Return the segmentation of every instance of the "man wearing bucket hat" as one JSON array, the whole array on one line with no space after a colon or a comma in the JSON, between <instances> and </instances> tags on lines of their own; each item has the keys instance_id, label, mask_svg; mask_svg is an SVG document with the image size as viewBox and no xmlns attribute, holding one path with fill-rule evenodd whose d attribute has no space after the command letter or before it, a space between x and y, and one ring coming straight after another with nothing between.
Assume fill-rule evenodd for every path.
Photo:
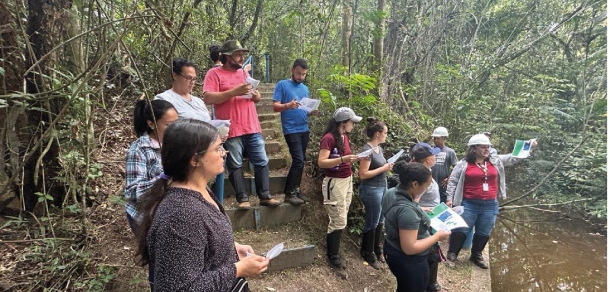
<instances>
[{"instance_id":1,"label":"man wearing bucket hat","mask_svg":"<svg viewBox=\"0 0 610 292\"><path fill-rule=\"evenodd\" d=\"M246 209L250 207L246 184L242 169L244 150L248 154L249 160L254 166L256 192L260 199L260 205L274 207L280 205L280 201L273 199L269 191L269 175L268 158L265 151L265 146L255 104L261 100L260 93L256 90L252 91L252 86L245 80L250 76L242 68L244 56L249 50L242 47L238 40L229 40L222 45L222 54L219 58L223 65L209 70L204 78L203 93L204 101L214 107L216 119L232 121L227 140L224 145L228 152L226 163L230 181L234 189L239 209Z\"/></svg>"},{"instance_id":2,"label":"man wearing bucket hat","mask_svg":"<svg viewBox=\"0 0 610 292\"><path fill-rule=\"evenodd\" d=\"M435 181L438 182L441 202L446 202L447 195L446 194L447 183L450 175L450 168L457 164L457 157L454 150L446 146L445 141L449 134L447 129L444 127L438 127L433 131L432 135L435 146L439 148L440 152L435 155L435 164L432 168L432 174Z\"/></svg>"},{"instance_id":3,"label":"man wearing bucket hat","mask_svg":"<svg viewBox=\"0 0 610 292\"><path fill-rule=\"evenodd\" d=\"M340 254L340 249L341 235L347 224L347 214L351 203L353 192L352 169L352 163L358 160L358 156L352 154L350 147L348 134L353 130L354 124L362 120L362 117L356 115L352 109L345 107L337 109L330 120L322 138L320 142L320 149L318 159L318 166L324 169L325 176L322 185L322 192L324 199L324 207L329 217L329 222L327 230L327 258L330 265L337 275L344 279L347 279L346 264Z\"/></svg>"}]
</instances>

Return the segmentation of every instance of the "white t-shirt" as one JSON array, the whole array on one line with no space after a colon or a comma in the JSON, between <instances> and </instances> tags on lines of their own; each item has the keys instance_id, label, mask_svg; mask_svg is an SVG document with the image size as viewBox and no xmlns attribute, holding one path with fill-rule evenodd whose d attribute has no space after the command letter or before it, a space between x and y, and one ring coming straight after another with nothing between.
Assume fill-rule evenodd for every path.
<instances>
[{"instance_id":1,"label":"white t-shirt","mask_svg":"<svg viewBox=\"0 0 610 292\"><path fill-rule=\"evenodd\" d=\"M175 108L178 114L179 119L185 119L187 118L200 120L208 123L211 119L210 114L203 100L198 97L191 95L191 101L189 101L178 94L171 89L169 89L162 93L156 95L154 99L156 100L158 99L167 101L171 103Z\"/></svg>"}]
</instances>

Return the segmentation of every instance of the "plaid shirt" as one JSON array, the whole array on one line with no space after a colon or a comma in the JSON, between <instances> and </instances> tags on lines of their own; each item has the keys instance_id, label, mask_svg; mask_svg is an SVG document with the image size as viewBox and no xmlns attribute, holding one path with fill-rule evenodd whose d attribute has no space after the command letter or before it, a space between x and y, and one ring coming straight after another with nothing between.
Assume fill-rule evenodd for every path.
<instances>
[{"instance_id":1,"label":"plaid shirt","mask_svg":"<svg viewBox=\"0 0 610 292\"><path fill-rule=\"evenodd\" d=\"M126 184L124 194L126 198L126 211L136 222L140 220L136 204L138 199L147 191L151 188L154 183L158 178L157 176L163 171L161 161L160 146L158 142L152 139L145 133L131 144L126 156Z\"/></svg>"}]
</instances>

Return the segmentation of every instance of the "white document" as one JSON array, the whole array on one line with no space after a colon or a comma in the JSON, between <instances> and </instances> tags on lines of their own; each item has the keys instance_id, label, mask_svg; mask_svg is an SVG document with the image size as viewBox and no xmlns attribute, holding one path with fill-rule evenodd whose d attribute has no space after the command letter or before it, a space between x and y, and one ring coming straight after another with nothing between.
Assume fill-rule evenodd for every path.
<instances>
[{"instance_id":1,"label":"white document","mask_svg":"<svg viewBox=\"0 0 610 292\"><path fill-rule=\"evenodd\" d=\"M379 147L374 147L374 148L367 150L364 151L358 154L357 155L358 158L365 158L369 156L370 156L373 151Z\"/></svg>"},{"instance_id":2,"label":"white document","mask_svg":"<svg viewBox=\"0 0 610 292\"><path fill-rule=\"evenodd\" d=\"M227 135L229 131L230 125L230 120L211 120L207 122L219 130L219 135L221 138Z\"/></svg>"},{"instance_id":3,"label":"white document","mask_svg":"<svg viewBox=\"0 0 610 292\"><path fill-rule=\"evenodd\" d=\"M387 160L387 163L395 163L401 156L404 152L404 149L401 150L396 154Z\"/></svg>"},{"instance_id":4,"label":"white document","mask_svg":"<svg viewBox=\"0 0 610 292\"><path fill-rule=\"evenodd\" d=\"M468 226L461 216L452 209L445 204L441 203L434 208L428 215L431 220L431 227L438 231L439 230L449 231L456 228L468 227Z\"/></svg>"},{"instance_id":5,"label":"white document","mask_svg":"<svg viewBox=\"0 0 610 292\"><path fill-rule=\"evenodd\" d=\"M250 99L252 98L252 94L251 92L253 92L255 91L260 83L260 81L252 78L248 76L246 79L246 83L251 84L252 86L252 88L250 93L239 97Z\"/></svg>"},{"instance_id":6,"label":"white document","mask_svg":"<svg viewBox=\"0 0 610 292\"><path fill-rule=\"evenodd\" d=\"M321 101L317 99L313 99L305 97L300 101L299 100L300 106L297 108L304 110L309 113L310 113L315 110L317 110L321 102Z\"/></svg>"},{"instance_id":7,"label":"white document","mask_svg":"<svg viewBox=\"0 0 610 292\"><path fill-rule=\"evenodd\" d=\"M520 158L526 158L530 156L531 147L532 145L531 144L537 139L533 139L529 140L516 140L512 154L512 156L514 156Z\"/></svg>"},{"instance_id":8,"label":"white document","mask_svg":"<svg viewBox=\"0 0 610 292\"><path fill-rule=\"evenodd\" d=\"M278 244L273 247L266 253L265 257L270 260L276 257L282 252L284 247L284 243L283 242ZM246 256L250 256L253 255L248 252L246 252Z\"/></svg>"}]
</instances>

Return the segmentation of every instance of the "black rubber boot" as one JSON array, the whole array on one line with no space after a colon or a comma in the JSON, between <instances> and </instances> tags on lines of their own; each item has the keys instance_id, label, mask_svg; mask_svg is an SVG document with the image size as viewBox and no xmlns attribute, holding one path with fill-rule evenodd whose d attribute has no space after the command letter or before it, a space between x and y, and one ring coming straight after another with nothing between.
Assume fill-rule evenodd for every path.
<instances>
[{"instance_id":1,"label":"black rubber boot","mask_svg":"<svg viewBox=\"0 0 610 292\"><path fill-rule=\"evenodd\" d=\"M374 229L363 233L362 237L362 241L360 254L369 265L375 269L379 269L380 268L375 255L373 252L374 249L375 231Z\"/></svg>"},{"instance_id":2,"label":"black rubber boot","mask_svg":"<svg viewBox=\"0 0 610 292\"><path fill-rule=\"evenodd\" d=\"M485 262L482 253L489 239L489 237L487 236L483 236L475 234L473 238L473 241L471 251L470 262L471 260L474 264L483 269L488 269L489 267Z\"/></svg>"},{"instance_id":3,"label":"black rubber boot","mask_svg":"<svg viewBox=\"0 0 610 292\"><path fill-rule=\"evenodd\" d=\"M437 261L429 260L428 261L430 272L428 284L426 291L428 292L441 291L442 287L438 284L437 280L438 266L439 263Z\"/></svg>"},{"instance_id":4,"label":"black rubber boot","mask_svg":"<svg viewBox=\"0 0 610 292\"><path fill-rule=\"evenodd\" d=\"M462 232L452 232L449 239L449 246L447 254L447 259L446 264L453 268L455 265L455 261L456 261L462 246L467 237L467 234Z\"/></svg>"},{"instance_id":5,"label":"black rubber boot","mask_svg":"<svg viewBox=\"0 0 610 292\"><path fill-rule=\"evenodd\" d=\"M332 267L333 271L343 279L347 279L348 276L345 270L346 263L342 259L339 251L340 249L340 245L342 230L337 230L327 234L327 258L331 267Z\"/></svg>"},{"instance_id":6,"label":"black rubber boot","mask_svg":"<svg viewBox=\"0 0 610 292\"><path fill-rule=\"evenodd\" d=\"M384 224L382 223L377 226L375 230L374 243L374 252L377 258L377 262L385 263L385 260L383 254L383 248L384 236L383 232Z\"/></svg>"}]
</instances>

